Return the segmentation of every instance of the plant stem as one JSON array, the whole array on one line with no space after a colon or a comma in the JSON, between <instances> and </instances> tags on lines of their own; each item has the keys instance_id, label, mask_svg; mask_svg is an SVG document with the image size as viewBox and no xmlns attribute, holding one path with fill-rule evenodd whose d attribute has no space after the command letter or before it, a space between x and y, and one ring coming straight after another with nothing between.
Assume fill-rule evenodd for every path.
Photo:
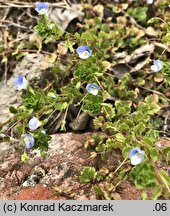
<instances>
[{"instance_id":1,"label":"plant stem","mask_svg":"<svg viewBox=\"0 0 170 216\"><path fill-rule=\"evenodd\" d=\"M166 199L166 194L169 193L170 193L170 188L169 187L163 179L160 174L156 166L155 165L155 164L152 159L150 155L149 153L149 159L151 163L154 168L155 173L158 181L161 186L162 184L166 187L163 187L163 191Z\"/></svg>"},{"instance_id":2,"label":"plant stem","mask_svg":"<svg viewBox=\"0 0 170 216\"><path fill-rule=\"evenodd\" d=\"M122 162L116 169L113 173L114 174L121 168L127 159L126 157Z\"/></svg>"}]
</instances>

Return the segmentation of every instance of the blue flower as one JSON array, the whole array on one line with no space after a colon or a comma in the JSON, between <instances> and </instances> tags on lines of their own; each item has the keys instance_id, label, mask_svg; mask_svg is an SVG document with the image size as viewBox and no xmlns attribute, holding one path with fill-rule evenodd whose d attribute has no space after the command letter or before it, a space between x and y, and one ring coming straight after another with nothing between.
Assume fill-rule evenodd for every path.
<instances>
[{"instance_id":1,"label":"blue flower","mask_svg":"<svg viewBox=\"0 0 170 216\"><path fill-rule=\"evenodd\" d=\"M35 10L41 15L46 14L48 11L49 5L46 3L40 2L36 4L36 6Z\"/></svg>"},{"instance_id":2,"label":"blue flower","mask_svg":"<svg viewBox=\"0 0 170 216\"><path fill-rule=\"evenodd\" d=\"M88 92L94 95L97 95L99 90L99 88L97 84L95 83L91 84L87 84L86 88Z\"/></svg>"},{"instance_id":3,"label":"blue flower","mask_svg":"<svg viewBox=\"0 0 170 216\"><path fill-rule=\"evenodd\" d=\"M86 59L90 57L92 53L92 50L87 46L79 46L76 50L77 53L81 59Z\"/></svg>"},{"instance_id":4,"label":"blue flower","mask_svg":"<svg viewBox=\"0 0 170 216\"><path fill-rule=\"evenodd\" d=\"M21 75L20 74L14 82L15 87L19 90L26 89L27 89L28 81L25 79L26 78Z\"/></svg>"},{"instance_id":5,"label":"blue flower","mask_svg":"<svg viewBox=\"0 0 170 216\"><path fill-rule=\"evenodd\" d=\"M32 117L29 122L29 125L30 131L36 130L40 125L40 124L39 120L35 117Z\"/></svg>"},{"instance_id":6,"label":"blue flower","mask_svg":"<svg viewBox=\"0 0 170 216\"><path fill-rule=\"evenodd\" d=\"M29 149L33 147L35 142L34 137L30 134L25 134L24 139L26 146L27 149Z\"/></svg>"},{"instance_id":7,"label":"blue flower","mask_svg":"<svg viewBox=\"0 0 170 216\"><path fill-rule=\"evenodd\" d=\"M162 61L158 60L154 60L153 63L155 63L151 66L151 70L155 71L153 72L157 72L161 70L162 70L163 66Z\"/></svg>"},{"instance_id":8,"label":"blue flower","mask_svg":"<svg viewBox=\"0 0 170 216\"><path fill-rule=\"evenodd\" d=\"M144 157L144 151L143 151L138 148L133 148L130 152L129 157L131 161L132 166L133 165L137 165L141 163L143 161Z\"/></svg>"}]
</instances>

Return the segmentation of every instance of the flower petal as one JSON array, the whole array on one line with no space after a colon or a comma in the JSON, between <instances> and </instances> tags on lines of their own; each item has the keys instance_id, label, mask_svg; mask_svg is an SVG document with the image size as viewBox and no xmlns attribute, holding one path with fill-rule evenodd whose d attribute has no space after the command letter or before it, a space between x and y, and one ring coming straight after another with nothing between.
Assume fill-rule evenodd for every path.
<instances>
[{"instance_id":1,"label":"flower petal","mask_svg":"<svg viewBox=\"0 0 170 216\"><path fill-rule=\"evenodd\" d=\"M133 165L137 165L141 163L143 161L144 157L144 151L143 151L138 148L134 148L130 151L129 155L130 161L131 159L131 164Z\"/></svg>"},{"instance_id":2,"label":"flower petal","mask_svg":"<svg viewBox=\"0 0 170 216\"><path fill-rule=\"evenodd\" d=\"M76 50L77 53L81 59L86 59L90 57L92 53L92 51L89 47L85 45L86 46L79 46Z\"/></svg>"},{"instance_id":3,"label":"flower petal","mask_svg":"<svg viewBox=\"0 0 170 216\"><path fill-rule=\"evenodd\" d=\"M36 130L39 126L40 124L39 125L39 121L36 117L32 117L29 122L29 125L30 131Z\"/></svg>"},{"instance_id":4,"label":"flower petal","mask_svg":"<svg viewBox=\"0 0 170 216\"><path fill-rule=\"evenodd\" d=\"M46 14L48 11L49 5L48 4L43 2L40 2L36 4L35 10L41 15Z\"/></svg>"},{"instance_id":5,"label":"flower petal","mask_svg":"<svg viewBox=\"0 0 170 216\"><path fill-rule=\"evenodd\" d=\"M99 88L97 84L95 83L91 84L87 84L86 89L88 92L94 95L98 95L97 94L99 90Z\"/></svg>"},{"instance_id":6,"label":"flower petal","mask_svg":"<svg viewBox=\"0 0 170 216\"><path fill-rule=\"evenodd\" d=\"M14 82L14 85L18 90L27 89L28 83L29 82L25 79L26 78L21 75L19 75Z\"/></svg>"},{"instance_id":7,"label":"flower petal","mask_svg":"<svg viewBox=\"0 0 170 216\"><path fill-rule=\"evenodd\" d=\"M33 147L35 142L34 137L30 134L25 134L24 139L26 146L27 149L29 149Z\"/></svg>"}]
</instances>

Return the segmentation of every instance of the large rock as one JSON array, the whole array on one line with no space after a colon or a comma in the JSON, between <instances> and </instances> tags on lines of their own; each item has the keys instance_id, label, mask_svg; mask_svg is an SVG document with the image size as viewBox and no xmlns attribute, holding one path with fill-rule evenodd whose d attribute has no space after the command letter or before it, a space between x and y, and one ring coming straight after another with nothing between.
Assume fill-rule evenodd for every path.
<instances>
[{"instance_id":1,"label":"large rock","mask_svg":"<svg viewBox=\"0 0 170 216\"><path fill-rule=\"evenodd\" d=\"M47 189L41 189L44 190L50 190L50 186L56 186L63 191L69 187L72 187L76 194L73 199L95 199L95 196L90 190L86 191L86 187L81 189L82 186L79 181L79 174L83 166L87 165L88 160L86 159L89 155L87 151L83 148L83 142L87 137L91 136L91 133L81 134L66 133L64 134L58 134L52 135L52 139L49 145L49 150L46 158L42 158L37 150L30 152L30 160L25 164L20 161L20 154L16 152L11 154L6 155L3 162L0 165L0 180L1 184L0 191L0 199L19 199L18 196L21 198L22 191L27 194L27 190L33 191L33 189L24 189L27 188L35 188L35 192L37 187L39 188L39 184ZM56 200L59 195L58 196L54 196ZM63 194L63 198L67 198ZM25 194L24 199L26 199ZM38 193L36 196L38 197ZM29 199L29 195L27 198ZM48 198L51 199L52 197Z\"/></svg>"},{"instance_id":2,"label":"large rock","mask_svg":"<svg viewBox=\"0 0 170 216\"><path fill-rule=\"evenodd\" d=\"M17 91L14 86L14 81L17 77L20 74L26 77L26 78L31 84L35 83L34 84L38 83L40 79L42 79L43 74L45 70L52 66L53 65L45 60L45 56L39 53L37 54L27 54L16 66L16 67L13 72L14 72L13 76L12 76L8 79L6 84L0 85L0 122L3 122L7 120L9 113L9 109L8 109L11 105L16 107L20 104L21 100L22 91Z\"/></svg>"}]
</instances>

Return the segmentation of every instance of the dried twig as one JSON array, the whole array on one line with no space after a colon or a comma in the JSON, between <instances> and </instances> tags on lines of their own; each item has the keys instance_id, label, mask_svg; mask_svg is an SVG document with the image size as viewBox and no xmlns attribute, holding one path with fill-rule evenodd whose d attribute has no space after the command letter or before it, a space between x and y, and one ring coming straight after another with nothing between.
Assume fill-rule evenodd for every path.
<instances>
[{"instance_id":1,"label":"dried twig","mask_svg":"<svg viewBox=\"0 0 170 216\"><path fill-rule=\"evenodd\" d=\"M18 28L27 29L29 28L21 25L8 20L4 20L3 22L5 23L9 23L8 26L14 26ZM30 29L30 31L31 31L31 30Z\"/></svg>"}]
</instances>

